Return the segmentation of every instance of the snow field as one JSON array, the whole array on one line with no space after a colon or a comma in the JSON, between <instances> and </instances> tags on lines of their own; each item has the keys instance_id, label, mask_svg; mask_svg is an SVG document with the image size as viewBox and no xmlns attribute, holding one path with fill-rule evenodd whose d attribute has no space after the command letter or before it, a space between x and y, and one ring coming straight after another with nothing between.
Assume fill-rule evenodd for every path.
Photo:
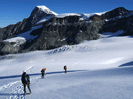
<instances>
[{"instance_id":1,"label":"snow field","mask_svg":"<svg viewBox=\"0 0 133 99\"><path fill-rule=\"evenodd\" d=\"M4 56L8 58L1 59L0 62L1 69L0 70L0 80L1 78L0 87L0 99L46 99L44 98L51 99L132 99L133 95L133 78L132 80L133 74L133 54L132 52L133 48L132 43L133 45L133 37L108 37L93 41L86 41L82 43L77 45L67 46L59 47L61 48L45 51L38 51L20 54L8 55ZM24 96L23 93L23 87L21 81L21 74L25 69L30 76L31 80L31 89L32 93L33 94ZM45 78L41 80L41 74L40 72L42 68L47 68ZM68 71L65 75L63 68L64 65L67 65ZM26 93L28 94L28 88Z\"/></svg>"}]
</instances>

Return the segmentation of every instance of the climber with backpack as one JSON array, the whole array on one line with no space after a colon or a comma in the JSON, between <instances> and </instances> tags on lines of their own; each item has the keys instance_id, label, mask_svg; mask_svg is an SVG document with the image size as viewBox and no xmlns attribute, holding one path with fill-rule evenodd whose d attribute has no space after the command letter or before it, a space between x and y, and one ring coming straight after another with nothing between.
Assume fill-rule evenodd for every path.
<instances>
[{"instance_id":1,"label":"climber with backpack","mask_svg":"<svg viewBox=\"0 0 133 99\"><path fill-rule=\"evenodd\" d=\"M66 74L67 72L67 68L65 64L64 69Z\"/></svg>"},{"instance_id":2,"label":"climber with backpack","mask_svg":"<svg viewBox=\"0 0 133 99\"><path fill-rule=\"evenodd\" d=\"M28 87L29 93L30 94L31 94L30 83L30 78L28 74L27 75L25 70L22 75L21 79L24 89L24 93L26 96L26 85Z\"/></svg>"},{"instance_id":3,"label":"climber with backpack","mask_svg":"<svg viewBox=\"0 0 133 99\"><path fill-rule=\"evenodd\" d=\"M46 76L45 71L47 68L43 68L41 71L42 75L41 74L41 78L45 78L44 77L45 74Z\"/></svg>"}]
</instances>

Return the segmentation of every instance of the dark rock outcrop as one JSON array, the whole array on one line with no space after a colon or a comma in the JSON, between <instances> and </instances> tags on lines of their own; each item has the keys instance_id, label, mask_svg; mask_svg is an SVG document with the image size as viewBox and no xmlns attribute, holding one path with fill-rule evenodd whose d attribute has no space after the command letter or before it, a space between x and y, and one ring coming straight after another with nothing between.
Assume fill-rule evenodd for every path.
<instances>
[{"instance_id":1,"label":"dark rock outcrop","mask_svg":"<svg viewBox=\"0 0 133 99\"><path fill-rule=\"evenodd\" d=\"M133 35L133 28L132 30L133 22L133 11L126 10L126 9L122 7L118 7L120 8L117 8L108 12L105 12L107 13L101 15L101 16L96 15L91 18L92 19L96 21L100 20L104 20L104 26L103 24L102 29L100 29L99 33L111 32L114 33L120 30L122 30L125 32L119 35L122 35L120 36L125 35Z\"/></svg>"},{"instance_id":2,"label":"dark rock outcrop","mask_svg":"<svg viewBox=\"0 0 133 99\"><path fill-rule=\"evenodd\" d=\"M9 43L11 42L0 42L0 46L1 52L0 50L0 55L11 54L18 53L21 48L20 46L14 46L15 44L15 42Z\"/></svg>"}]
</instances>

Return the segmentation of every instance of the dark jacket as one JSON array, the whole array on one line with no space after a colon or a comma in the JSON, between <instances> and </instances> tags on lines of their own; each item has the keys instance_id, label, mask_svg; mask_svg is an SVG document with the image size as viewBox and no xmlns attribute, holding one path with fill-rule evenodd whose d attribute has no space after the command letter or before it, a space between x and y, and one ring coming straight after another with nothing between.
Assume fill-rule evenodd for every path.
<instances>
[{"instance_id":1,"label":"dark jacket","mask_svg":"<svg viewBox=\"0 0 133 99\"><path fill-rule=\"evenodd\" d=\"M25 71L22 75L21 80L23 84L27 84L27 81L28 83L26 76L26 74Z\"/></svg>"}]
</instances>

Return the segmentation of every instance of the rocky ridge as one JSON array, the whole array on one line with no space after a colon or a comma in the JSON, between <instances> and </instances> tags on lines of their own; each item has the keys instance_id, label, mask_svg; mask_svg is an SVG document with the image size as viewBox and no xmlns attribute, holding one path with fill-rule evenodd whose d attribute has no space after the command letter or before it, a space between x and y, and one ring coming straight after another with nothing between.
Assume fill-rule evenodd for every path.
<instances>
[{"instance_id":1,"label":"rocky ridge","mask_svg":"<svg viewBox=\"0 0 133 99\"><path fill-rule=\"evenodd\" d=\"M120 30L124 32L118 35L122 36L129 35L133 35L133 11L130 11L122 7L117 8L110 11L99 14L95 14L89 15L79 13L78 15L77 13L61 14L59 15L44 6L37 6L32 12L29 18L26 18L22 21L14 25L10 25L4 28L0 28L0 41L1 39L0 46L0 55L10 54L15 53L20 53L38 50L47 50L56 48L60 47L64 45L72 45L80 43L84 41L85 40L95 40L100 38L100 34L105 33L115 33ZM24 38L22 43L17 43L21 41L23 40L21 39L21 40L16 37L20 36L23 37ZM18 42L14 41L11 42L10 38L17 38L17 40L17 41ZM29 38L28 36L30 36L30 40ZM31 38L32 35L32 40Z\"/></svg>"}]
</instances>

